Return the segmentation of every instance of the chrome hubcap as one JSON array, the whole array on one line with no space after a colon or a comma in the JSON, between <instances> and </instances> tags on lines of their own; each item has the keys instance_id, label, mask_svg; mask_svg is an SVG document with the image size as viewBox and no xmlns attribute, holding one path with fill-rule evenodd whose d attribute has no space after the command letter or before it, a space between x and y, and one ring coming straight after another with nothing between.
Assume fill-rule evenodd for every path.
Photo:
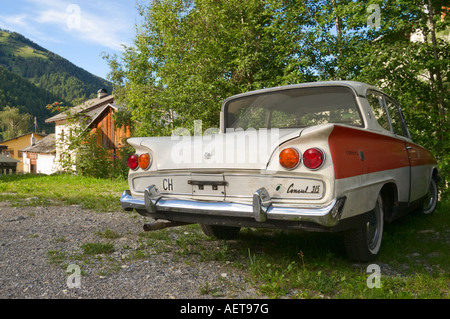
<instances>
[{"instance_id":1,"label":"chrome hubcap","mask_svg":"<svg viewBox=\"0 0 450 319\"><path fill-rule=\"evenodd\" d=\"M368 246L370 250L374 250L377 246L381 235L381 214L380 212L382 208L380 207L380 203L378 202L376 207L374 211L372 212L366 225Z\"/></svg>"},{"instance_id":2,"label":"chrome hubcap","mask_svg":"<svg viewBox=\"0 0 450 319\"><path fill-rule=\"evenodd\" d=\"M434 182L430 183L429 191L427 195L426 199L424 203L424 211L428 211L434 204L435 199L436 195L436 188Z\"/></svg>"}]
</instances>

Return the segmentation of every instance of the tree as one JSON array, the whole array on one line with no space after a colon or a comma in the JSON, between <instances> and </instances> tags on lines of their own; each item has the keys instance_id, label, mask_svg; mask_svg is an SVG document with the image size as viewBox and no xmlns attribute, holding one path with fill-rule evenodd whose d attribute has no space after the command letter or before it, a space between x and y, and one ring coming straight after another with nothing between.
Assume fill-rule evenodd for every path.
<instances>
[{"instance_id":1,"label":"tree","mask_svg":"<svg viewBox=\"0 0 450 319\"><path fill-rule=\"evenodd\" d=\"M30 127L32 119L31 115L26 113L21 115L18 108L14 107L6 106L0 113L0 127L2 131L1 135L4 141L21 135L29 132Z\"/></svg>"},{"instance_id":2,"label":"tree","mask_svg":"<svg viewBox=\"0 0 450 319\"><path fill-rule=\"evenodd\" d=\"M307 69L302 69L298 56L302 28L307 17L305 10L294 1L272 1L253 0L245 1L229 0L225 1L199 0L152 0L148 6L139 8L144 21L138 30L133 47L128 47L120 58L116 56L106 56L112 69L109 79L115 83L115 93L119 101L123 101L131 112L132 117L136 122L136 135L169 135L176 126L192 127L194 120L202 119L204 128L218 127L219 114L222 100L231 95L260 88L305 81L308 77Z\"/></svg>"}]
</instances>

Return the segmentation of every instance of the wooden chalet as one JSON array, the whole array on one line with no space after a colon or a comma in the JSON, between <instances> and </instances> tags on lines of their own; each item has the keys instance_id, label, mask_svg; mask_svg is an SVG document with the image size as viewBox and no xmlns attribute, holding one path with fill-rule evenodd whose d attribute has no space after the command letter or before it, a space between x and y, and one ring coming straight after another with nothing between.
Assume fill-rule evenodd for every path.
<instances>
[{"instance_id":1,"label":"wooden chalet","mask_svg":"<svg viewBox=\"0 0 450 319\"><path fill-rule=\"evenodd\" d=\"M118 151L130 136L130 129L116 128L113 114L118 110L119 106L114 103L114 95L109 95L103 88L97 92L97 98L88 100L81 104L74 107L69 111L75 114L82 115L82 118L87 119L88 123L87 129L91 130L92 134L97 134L97 145L101 145L110 151L112 155L118 155ZM67 122L67 115L64 113L60 113L46 120L45 123L55 123L55 140L57 145L56 150L56 161L67 153L67 145L64 145L65 141L65 136L72 134L72 124Z\"/></svg>"}]
</instances>

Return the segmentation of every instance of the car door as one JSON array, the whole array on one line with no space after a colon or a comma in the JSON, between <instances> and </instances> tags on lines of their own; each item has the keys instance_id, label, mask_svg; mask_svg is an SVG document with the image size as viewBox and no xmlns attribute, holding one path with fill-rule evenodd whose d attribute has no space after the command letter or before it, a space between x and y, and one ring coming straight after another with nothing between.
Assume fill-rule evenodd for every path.
<instances>
[{"instance_id":1,"label":"car door","mask_svg":"<svg viewBox=\"0 0 450 319\"><path fill-rule=\"evenodd\" d=\"M411 141L409 132L401 109L398 103L389 97L384 95L384 102L389 115L389 120L393 134L403 141L406 153L407 153L409 164L408 177L404 176L404 180L409 180L409 198L408 202L412 202L420 198L426 191L427 183L425 182L426 178L421 169L416 169L420 164L420 159L422 155L422 148Z\"/></svg>"},{"instance_id":2,"label":"car door","mask_svg":"<svg viewBox=\"0 0 450 319\"><path fill-rule=\"evenodd\" d=\"M398 201L407 205L410 197L410 191L411 177L409 156L406 148L406 144L408 140L409 133L403 129L401 122L401 118L395 106L391 101L387 102L389 97L379 91L369 90L366 95L367 100L373 112L374 117L379 126L373 125L373 131L379 131L380 135L377 139L376 148L378 153L376 155L377 161L368 162L364 165L376 165L376 169L368 167L368 171L379 171L386 170L385 178L392 178L396 181L397 189ZM388 112L388 105L391 112Z\"/></svg>"}]
</instances>

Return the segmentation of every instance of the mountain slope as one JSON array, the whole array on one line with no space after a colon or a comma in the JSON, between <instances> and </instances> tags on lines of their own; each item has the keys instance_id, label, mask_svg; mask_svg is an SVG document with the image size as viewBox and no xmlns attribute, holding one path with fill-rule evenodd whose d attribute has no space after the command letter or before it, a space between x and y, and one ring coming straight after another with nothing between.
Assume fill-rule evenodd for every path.
<instances>
[{"instance_id":1,"label":"mountain slope","mask_svg":"<svg viewBox=\"0 0 450 319\"><path fill-rule=\"evenodd\" d=\"M112 92L112 87L109 82L90 73L33 42L18 33L0 30L0 112L5 106L18 107L21 113L28 113L36 117L39 131L45 130L52 133L54 126L45 124L45 120L53 115L45 106L59 100L69 105L76 100L86 100L94 97L100 88L105 88L108 92Z\"/></svg>"},{"instance_id":2,"label":"mountain slope","mask_svg":"<svg viewBox=\"0 0 450 319\"><path fill-rule=\"evenodd\" d=\"M81 98L86 99L94 97L98 89L102 88L106 88L108 92L112 92L112 87L109 82L88 72L65 59L45 49L21 35L17 33L0 30L0 65L10 71L28 80L40 88L46 90L64 100L70 102Z\"/></svg>"},{"instance_id":3,"label":"mountain slope","mask_svg":"<svg viewBox=\"0 0 450 319\"><path fill-rule=\"evenodd\" d=\"M28 113L36 117L39 130L40 131L44 130L50 133L53 129L53 126L45 124L45 119L51 117L52 113L45 107L48 104L58 100L58 97L51 93L36 86L28 81L0 66L0 111L6 106L14 106L19 108L20 113Z\"/></svg>"}]
</instances>

